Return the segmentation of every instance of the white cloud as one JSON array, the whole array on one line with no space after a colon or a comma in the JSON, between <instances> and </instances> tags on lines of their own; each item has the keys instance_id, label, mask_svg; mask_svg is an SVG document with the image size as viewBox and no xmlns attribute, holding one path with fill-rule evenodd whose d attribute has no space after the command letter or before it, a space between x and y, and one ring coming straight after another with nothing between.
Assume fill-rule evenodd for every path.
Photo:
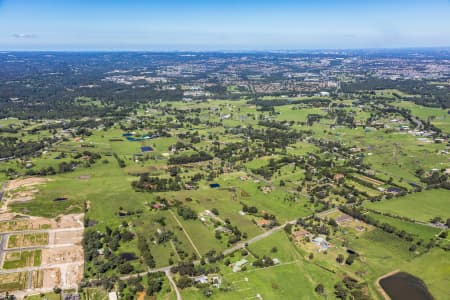
<instances>
[{"instance_id":1,"label":"white cloud","mask_svg":"<svg viewBox=\"0 0 450 300\"><path fill-rule=\"evenodd\" d=\"M34 34L17 33L12 35L14 36L12 37L19 39L33 39L38 37Z\"/></svg>"}]
</instances>

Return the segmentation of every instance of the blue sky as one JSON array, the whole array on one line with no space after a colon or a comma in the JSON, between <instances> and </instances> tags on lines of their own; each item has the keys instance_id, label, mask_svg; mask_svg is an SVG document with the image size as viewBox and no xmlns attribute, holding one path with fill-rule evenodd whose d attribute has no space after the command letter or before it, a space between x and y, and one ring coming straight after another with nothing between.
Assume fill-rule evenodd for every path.
<instances>
[{"instance_id":1,"label":"blue sky","mask_svg":"<svg viewBox=\"0 0 450 300\"><path fill-rule=\"evenodd\" d=\"M0 50L279 50L286 50L324 48L385 48L450 46L450 0L414 1L396 0L312 0L308 1L296 0L229 0L225 1L211 0L74 0L0 0Z\"/></svg>"}]
</instances>

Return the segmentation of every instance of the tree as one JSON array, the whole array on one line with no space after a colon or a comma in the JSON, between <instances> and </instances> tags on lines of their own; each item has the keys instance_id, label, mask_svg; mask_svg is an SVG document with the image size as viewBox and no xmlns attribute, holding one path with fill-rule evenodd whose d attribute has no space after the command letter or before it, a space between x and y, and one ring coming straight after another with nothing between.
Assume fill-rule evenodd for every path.
<instances>
[{"instance_id":1,"label":"tree","mask_svg":"<svg viewBox=\"0 0 450 300\"><path fill-rule=\"evenodd\" d=\"M182 289L192 286L194 284L194 280L185 275L179 278L177 282L177 286Z\"/></svg>"},{"instance_id":2,"label":"tree","mask_svg":"<svg viewBox=\"0 0 450 300\"><path fill-rule=\"evenodd\" d=\"M338 254L337 258L336 259L337 262L341 264L344 262L344 255L342 254Z\"/></svg>"},{"instance_id":3,"label":"tree","mask_svg":"<svg viewBox=\"0 0 450 300\"><path fill-rule=\"evenodd\" d=\"M128 262L127 262L125 263L124 263L120 265L119 265L118 269L121 274L127 274L131 273L134 269L132 265Z\"/></svg>"},{"instance_id":4,"label":"tree","mask_svg":"<svg viewBox=\"0 0 450 300\"><path fill-rule=\"evenodd\" d=\"M324 293L324 285L320 283L316 286L315 290L317 292L315 293L322 294Z\"/></svg>"},{"instance_id":5,"label":"tree","mask_svg":"<svg viewBox=\"0 0 450 300\"><path fill-rule=\"evenodd\" d=\"M350 254L347 258L345 262L347 265L352 265L354 261L355 257L355 256L354 254Z\"/></svg>"},{"instance_id":6,"label":"tree","mask_svg":"<svg viewBox=\"0 0 450 300\"><path fill-rule=\"evenodd\" d=\"M149 278L148 283L147 294L148 296L152 296L160 291L162 288L163 283L161 278Z\"/></svg>"},{"instance_id":7,"label":"tree","mask_svg":"<svg viewBox=\"0 0 450 300\"><path fill-rule=\"evenodd\" d=\"M212 296L213 292L212 289L208 288L204 288L206 289L203 289L203 295L208 298Z\"/></svg>"}]
</instances>

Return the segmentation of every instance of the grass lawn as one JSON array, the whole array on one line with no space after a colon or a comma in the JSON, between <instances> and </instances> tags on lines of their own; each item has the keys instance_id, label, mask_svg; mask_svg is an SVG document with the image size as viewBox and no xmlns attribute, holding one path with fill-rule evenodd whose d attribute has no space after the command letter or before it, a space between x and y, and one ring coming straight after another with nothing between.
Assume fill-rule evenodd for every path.
<instances>
[{"instance_id":1,"label":"grass lawn","mask_svg":"<svg viewBox=\"0 0 450 300\"><path fill-rule=\"evenodd\" d=\"M42 295L41 294L37 295L34 295L25 297L25 299L30 300L60 300L62 299L62 295L61 294L51 293L46 293ZM100 300L107 299L107 297L105 298L95 298L96 300Z\"/></svg>"},{"instance_id":2,"label":"grass lawn","mask_svg":"<svg viewBox=\"0 0 450 300\"><path fill-rule=\"evenodd\" d=\"M282 264L284 263L300 259L301 255L289 240L285 232L283 231L279 231L266 238L255 243L250 245L248 248L252 253L257 255L261 257L265 255L269 256L272 258L278 258ZM276 252L271 252L275 246L276 248Z\"/></svg>"},{"instance_id":3,"label":"grass lawn","mask_svg":"<svg viewBox=\"0 0 450 300\"><path fill-rule=\"evenodd\" d=\"M231 285L231 290L227 292L220 292L215 290L211 299L255 299L256 295L260 294L263 299L324 299L313 291L319 282L325 285L325 289L328 294L332 293L335 281L334 274L328 272L312 264L299 261L298 262L261 269L254 269L243 272L225 274L223 279ZM201 291L194 289L182 290L183 299L205 299Z\"/></svg>"},{"instance_id":4,"label":"grass lawn","mask_svg":"<svg viewBox=\"0 0 450 300\"><path fill-rule=\"evenodd\" d=\"M450 191L443 189L434 189L416 193L410 194L406 196L380 201L381 202L366 203L365 206L378 211L406 217L423 222L427 222L434 217L439 216L443 218L444 220L450 217Z\"/></svg>"},{"instance_id":5,"label":"grass lawn","mask_svg":"<svg viewBox=\"0 0 450 300\"><path fill-rule=\"evenodd\" d=\"M440 229L427 226L402 220L395 218L374 213L368 213L371 217L381 222L381 223L385 223L389 224L393 226L399 230L403 230L406 232L411 234L420 239L427 241L431 239L436 235L440 233Z\"/></svg>"}]
</instances>

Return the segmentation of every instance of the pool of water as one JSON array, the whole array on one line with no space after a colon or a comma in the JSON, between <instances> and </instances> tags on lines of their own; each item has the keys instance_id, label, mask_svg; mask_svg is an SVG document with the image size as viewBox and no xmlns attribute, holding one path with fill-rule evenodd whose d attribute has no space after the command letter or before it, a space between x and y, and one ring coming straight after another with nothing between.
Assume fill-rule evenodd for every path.
<instances>
[{"instance_id":1,"label":"pool of water","mask_svg":"<svg viewBox=\"0 0 450 300\"><path fill-rule=\"evenodd\" d=\"M387 277L380 280L380 284L383 289L389 296L393 300L432 300L434 299L428 290L426 286L422 280L410 274L404 272L400 272Z\"/></svg>"},{"instance_id":2,"label":"pool of water","mask_svg":"<svg viewBox=\"0 0 450 300\"><path fill-rule=\"evenodd\" d=\"M123 252L125 253L121 253L120 256L123 259L127 261L129 261L137 259L136 255L134 253L128 252Z\"/></svg>"}]
</instances>

